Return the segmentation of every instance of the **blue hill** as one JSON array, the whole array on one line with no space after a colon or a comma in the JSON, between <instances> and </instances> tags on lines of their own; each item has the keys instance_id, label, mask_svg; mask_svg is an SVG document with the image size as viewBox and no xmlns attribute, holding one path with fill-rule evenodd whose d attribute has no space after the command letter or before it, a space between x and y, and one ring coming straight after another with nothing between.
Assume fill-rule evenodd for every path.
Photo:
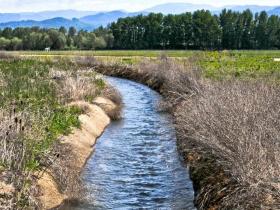
<instances>
[{"instance_id":1,"label":"blue hill","mask_svg":"<svg viewBox=\"0 0 280 210\"><path fill-rule=\"evenodd\" d=\"M129 17L135 16L141 14L147 14L147 12L140 12L130 13L122 11L113 11L109 12L103 12L93 15L87 16L80 18L80 21L92 25L98 26L103 25L101 26L106 26L110 23L116 21L120 18Z\"/></svg>"},{"instance_id":2,"label":"blue hill","mask_svg":"<svg viewBox=\"0 0 280 210\"><path fill-rule=\"evenodd\" d=\"M62 26L66 27L64 28L69 28L73 26L79 30L81 29L88 30L93 30L95 27L92 25L85 23L81 22L80 20L76 19L75 18L71 20L59 17L58 18L54 18L42 21L27 20L21 21L15 21L4 23L0 23L0 28L4 28L9 27L13 28L22 27L35 27L35 26L43 28L59 28Z\"/></svg>"}]
</instances>

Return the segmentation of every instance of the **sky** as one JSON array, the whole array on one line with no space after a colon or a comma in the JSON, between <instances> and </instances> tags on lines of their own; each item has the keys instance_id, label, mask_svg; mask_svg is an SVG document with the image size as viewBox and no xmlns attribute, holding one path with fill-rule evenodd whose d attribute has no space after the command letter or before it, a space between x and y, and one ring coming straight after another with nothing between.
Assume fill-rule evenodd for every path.
<instances>
[{"instance_id":1,"label":"sky","mask_svg":"<svg viewBox=\"0 0 280 210\"><path fill-rule=\"evenodd\" d=\"M214 6L235 5L246 5L250 4L265 5L280 5L280 0L270 0L266 1L254 0L214 0L216 1L210 0L42 0L0 0L0 12L18 12L27 11L31 12L51 10L56 10L73 9L77 10L98 11L124 10L131 11L139 11L153 6L158 4L167 3L183 2L187 3L202 4L209 4Z\"/></svg>"}]
</instances>

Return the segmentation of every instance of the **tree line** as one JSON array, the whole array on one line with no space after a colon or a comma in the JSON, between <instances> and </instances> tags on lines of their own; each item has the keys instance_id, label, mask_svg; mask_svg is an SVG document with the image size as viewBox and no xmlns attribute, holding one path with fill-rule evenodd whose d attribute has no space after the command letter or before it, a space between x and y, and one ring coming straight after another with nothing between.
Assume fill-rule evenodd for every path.
<instances>
[{"instance_id":1,"label":"tree line","mask_svg":"<svg viewBox=\"0 0 280 210\"><path fill-rule=\"evenodd\" d=\"M6 28L0 31L0 49L11 50L42 50L47 47L56 50L69 50L78 49L82 50L103 49L198 49L202 50L207 49L280 49L280 18L274 15L270 16L264 11L263 12L254 14L249 10L242 12L237 12L225 9L218 15L213 14L207 10L199 10L192 13L189 12L177 15L165 15L152 13L146 16L140 15L133 17L121 18L104 28L102 27L90 32L82 30L77 32L73 26L68 30L62 26L60 29L42 29L38 27L28 28Z\"/></svg>"},{"instance_id":2,"label":"tree line","mask_svg":"<svg viewBox=\"0 0 280 210\"><path fill-rule=\"evenodd\" d=\"M70 27L69 30L63 27L56 29L45 29L37 27L30 28L14 28L16 29L6 28L0 31L0 50L43 50L49 47L54 50L72 50L76 49L85 50L112 48L113 46L113 35L105 28L101 27L92 32L88 32L83 30L77 31L74 27Z\"/></svg>"},{"instance_id":3,"label":"tree line","mask_svg":"<svg viewBox=\"0 0 280 210\"><path fill-rule=\"evenodd\" d=\"M219 15L213 15L210 11L204 10L199 10L192 13L186 13L178 15L174 15L150 14L146 17L141 15L134 17L121 18L116 22L111 24L110 28L114 37L114 47L118 49L276 49L280 48L280 18L274 15L270 16L264 11L255 15L249 10L242 12L236 12L224 9Z\"/></svg>"}]
</instances>

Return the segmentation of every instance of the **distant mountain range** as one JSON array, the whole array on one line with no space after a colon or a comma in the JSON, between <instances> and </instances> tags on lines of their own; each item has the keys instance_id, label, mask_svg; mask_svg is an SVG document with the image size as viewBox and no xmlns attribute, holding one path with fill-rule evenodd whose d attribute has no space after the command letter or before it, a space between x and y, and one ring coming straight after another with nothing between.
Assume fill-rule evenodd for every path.
<instances>
[{"instance_id":1,"label":"distant mountain range","mask_svg":"<svg viewBox=\"0 0 280 210\"><path fill-rule=\"evenodd\" d=\"M268 12L269 15L280 15L280 7L263 6L253 5L236 5L221 7L215 7L210 5L202 4L178 3L166 3L149 8L142 11L131 13L132 12L120 11L101 12L93 11L88 11L68 10L52 11L16 13L0 13L0 28L11 27L11 28L22 27L31 27L35 26L47 28L58 28L62 26L68 28L72 26L76 27L77 29L92 30L97 27L101 26L105 26L119 18L135 16L141 14L145 15L152 12L156 13L171 14L177 14L187 12L192 12L201 9L209 10L213 13L217 14L221 12L221 10L225 8L230 9L236 11L243 11L249 9L254 13L259 12L264 10Z\"/></svg>"},{"instance_id":2,"label":"distant mountain range","mask_svg":"<svg viewBox=\"0 0 280 210\"><path fill-rule=\"evenodd\" d=\"M247 9L249 9L254 13L264 11L271 11L272 15L273 14L273 10L277 7L275 6L269 6L249 5L230 5L222 7L216 7L209 5L205 4L201 4L181 3L168 3L164 4L158 5L157 6L147 9L144 11L151 12L160 12L164 14L179 14L185 12L191 12L202 9L209 10L215 13L219 13L223 8L234 10L232 11L237 11L241 12Z\"/></svg>"},{"instance_id":3,"label":"distant mountain range","mask_svg":"<svg viewBox=\"0 0 280 210\"><path fill-rule=\"evenodd\" d=\"M186 12L191 12L202 9L213 11L218 10L219 9L210 5L202 4L181 3L165 3L167 4L163 4L144 10L147 12L151 12L167 14L178 14Z\"/></svg>"},{"instance_id":4,"label":"distant mountain range","mask_svg":"<svg viewBox=\"0 0 280 210\"><path fill-rule=\"evenodd\" d=\"M136 15L145 14L143 15L148 14L148 12L142 11L143 12L138 12L130 13L123 11L113 11L109 12L103 12L92 15L86 16L79 19L80 21L88 24L97 26L100 25L105 26L112 22L113 22L120 18L138 16Z\"/></svg>"},{"instance_id":5,"label":"distant mountain range","mask_svg":"<svg viewBox=\"0 0 280 210\"><path fill-rule=\"evenodd\" d=\"M76 18L80 18L89 15L93 15L98 13L100 12L88 11L68 10L59 10L57 11L50 11L34 12L14 13L0 13L0 23L7 22L17 21L28 20L41 21L58 17L62 17L68 19Z\"/></svg>"},{"instance_id":6,"label":"distant mountain range","mask_svg":"<svg viewBox=\"0 0 280 210\"><path fill-rule=\"evenodd\" d=\"M277 7L273 9L268 11L268 14L271 15L280 15L280 7Z\"/></svg>"},{"instance_id":7,"label":"distant mountain range","mask_svg":"<svg viewBox=\"0 0 280 210\"><path fill-rule=\"evenodd\" d=\"M57 17L40 21L34 20L26 20L2 22L2 24L0 20L0 28L4 28L9 27L13 28L20 27L32 27L36 26L44 28L58 28L62 26L66 28L73 26L78 30L82 29L87 30L92 30L100 26L106 26L110 23L116 21L120 18L129 17L135 16L141 14L148 14L148 12L142 11L144 12L139 12L131 13L123 11L111 11L109 12L102 12L98 13L96 12L92 12L93 15L84 16L79 19L77 18L73 18L73 15L68 14L68 16L73 19L68 19L64 17ZM16 16L14 15L13 15L11 19L12 19ZM65 10L63 14L67 14ZM8 14L2 14L4 16ZM62 14L57 13L60 15ZM74 12L77 13L77 11ZM34 18L37 19L39 18Z\"/></svg>"},{"instance_id":8,"label":"distant mountain range","mask_svg":"<svg viewBox=\"0 0 280 210\"><path fill-rule=\"evenodd\" d=\"M66 28L73 26L77 29L80 30L82 29L90 31L96 28L97 26L81 22L79 19L73 18L72 20L60 17L56 18L54 18L41 21L28 20L16 21L9 22L5 23L0 23L0 28L4 28L9 27L13 28L22 27L34 27L36 26L42 28L59 28L62 26L64 26Z\"/></svg>"},{"instance_id":9,"label":"distant mountain range","mask_svg":"<svg viewBox=\"0 0 280 210\"><path fill-rule=\"evenodd\" d=\"M247 9L249 9L254 13L260 12L263 11L269 11L274 9L275 7L271 6L267 6L251 5L246 5L238 6L234 5L236 6L229 6L223 7L229 9L230 9L234 11L238 11L241 12Z\"/></svg>"}]
</instances>

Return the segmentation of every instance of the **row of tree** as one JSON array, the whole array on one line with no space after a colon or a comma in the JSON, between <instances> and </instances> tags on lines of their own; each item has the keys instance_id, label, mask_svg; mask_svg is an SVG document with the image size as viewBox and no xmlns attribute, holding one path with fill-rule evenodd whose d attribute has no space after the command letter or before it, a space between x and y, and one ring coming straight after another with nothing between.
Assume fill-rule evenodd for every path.
<instances>
[{"instance_id":1,"label":"row of tree","mask_svg":"<svg viewBox=\"0 0 280 210\"><path fill-rule=\"evenodd\" d=\"M43 50L48 47L54 50L67 50L76 49L87 50L98 49L113 48L113 35L107 30L109 29L100 28L92 32L83 31L83 30L77 32L74 27L69 28L69 30L63 27L59 29L42 29L38 27L31 28L14 28L16 29L6 28L0 31L0 50Z\"/></svg>"},{"instance_id":2,"label":"row of tree","mask_svg":"<svg viewBox=\"0 0 280 210\"><path fill-rule=\"evenodd\" d=\"M251 11L247 10L241 13L228 10L224 10L218 15L214 15L209 11L199 10L193 13L186 13L178 15L170 15L156 14L152 13L146 16L141 15L133 17L121 18L117 21L112 23L106 28L101 27L91 32L83 31L85 30L77 31L73 26L68 30L63 27L59 29L42 29L38 27L28 28L15 28L17 29L6 28L0 31L0 50L42 50L48 47L55 50L66 50L79 49L83 50L102 49L280 49L280 18L274 15L270 16L265 12L253 15Z\"/></svg>"},{"instance_id":3,"label":"row of tree","mask_svg":"<svg viewBox=\"0 0 280 210\"><path fill-rule=\"evenodd\" d=\"M114 47L118 49L267 49L280 48L280 18L274 15L270 16L265 12L253 15L251 11L247 10L241 13L228 10L224 10L218 15L211 14L210 11L200 10L193 13L186 13L178 15L169 15L165 16L161 14L150 14L147 16L140 15L135 17L129 17L120 19L116 22L111 24L110 28L114 36Z\"/></svg>"}]
</instances>

